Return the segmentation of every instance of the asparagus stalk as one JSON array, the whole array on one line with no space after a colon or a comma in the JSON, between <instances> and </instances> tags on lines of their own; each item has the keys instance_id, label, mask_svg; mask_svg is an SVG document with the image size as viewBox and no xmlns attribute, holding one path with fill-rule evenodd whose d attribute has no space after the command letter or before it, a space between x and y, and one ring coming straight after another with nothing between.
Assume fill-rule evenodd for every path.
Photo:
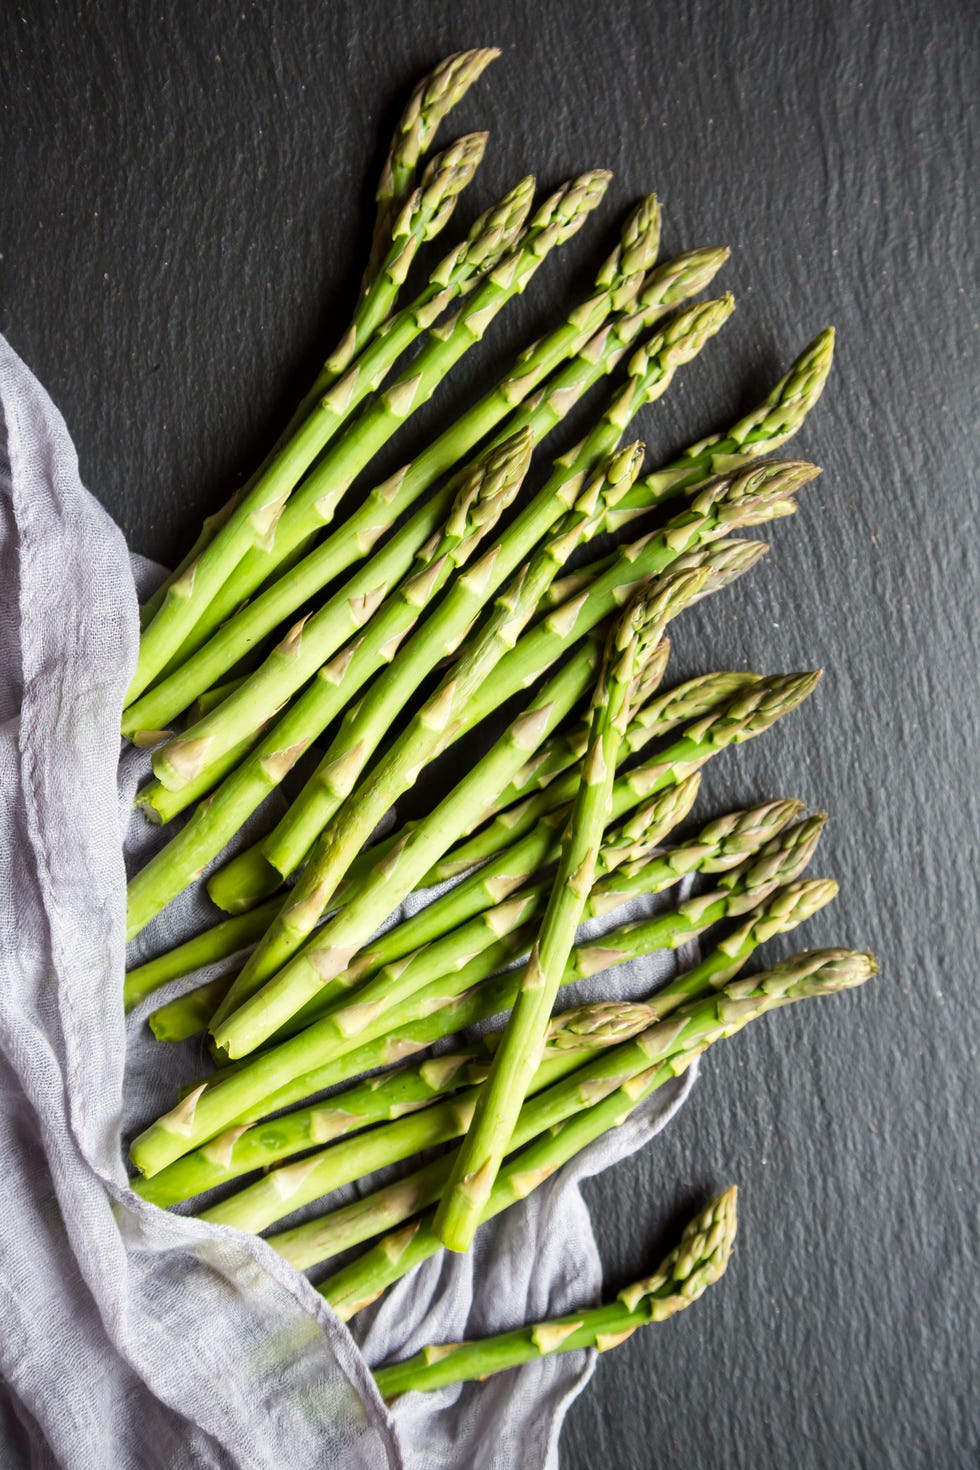
<instances>
[{"instance_id":1,"label":"asparagus stalk","mask_svg":"<svg viewBox=\"0 0 980 1470\"><path fill-rule=\"evenodd\" d=\"M151 994L168 982L235 954L253 944L261 937L279 906L273 902L260 906L241 916L229 919L209 929L169 951L129 971L125 978L123 995L126 1012L132 1010Z\"/></svg>"},{"instance_id":2,"label":"asparagus stalk","mask_svg":"<svg viewBox=\"0 0 980 1470\"><path fill-rule=\"evenodd\" d=\"M602 304L618 309L629 306L644 258L651 264L659 241L659 214L650 198L627 223L621 247L600 270L593 300L575 308L562 328L526 350L501 382L454 422L411 464L403 467L373 490L333 536L304 558L302 563L225 623L200 652L182 664L173 682L166 678L141 700L142 720L153 732L182 708L189 688L206 688L252 644L373 547L379 536L439 478L525 400L528 407L511 418L505 433L529 426L538 444L601 376L612 371L641 332L653 326L665 313L706 288L729 256L726 248L708 248L688 252L654 270L646 281L634 308L609 331L602 327ZM566 355L574 359L532 398L532 391ZM234 598L222 599L213 620L234 612ZM131 706L126 719L134 725L138 714ZM644 214L650 212L649 229L643 233Z\"/></svg>"},{"instance_id":3,"label":"asparagus stalk","mask_svg":"<svg viewBox=\"0 0 980 1470\"><path fill-rule=\"evenodd\" d=\"M365 405L349 431L333 445L294 493L276 523L274 536L265 546L257 541L228 577L195 636L195 646L237 606L283 567L292 554L298 554L329 524L350 485L392 435L427 400L461 357L478 343L506 303L521 294L550 252L574 236L605 193L609 175L597 170L571 182L545 202L533 217L518 246L502 257L497 251L481 283L448 324L432 329L425 346L387 389ZM378 384L375 376L367 383L367 365L359 360L328 396L340 395L351 377L363 382L363 397ZM365 358L396 335L402 313L382 328ZM503 235L516 213L510 199L498 211L503 220L496 233ZM517 231L511 228L508 239L512 243ZM431 309L426 309L426 324L432 319ZM524 200L518 213L523 221Z\"/></svg>"},{"instance_id":4,"label":"asparagus stalk","mask_svg":"<svg viewBox=\"0 0 980 1470\"><path fill-rule=\"evenodd\" d=\"M531 202L533 180L525 180L474 224L466 241L437 266L421 295L387 323L364 354L319 402L247 494L243 495L222 527L181 579L171 586L160 609L143 633L137 670L126 699L127 706L135 701L179 651L186 649L188 637L200 641L199 626L209 632L209 618L221 618L216 599L223 586L237 584L233 574L250 550L279 539L281 515L298 481L370 391L381 383L400 356L448 305L505 255L522 227Z\"/></svg>"},{"instance_id":5,"label":"asparagus stalk","mask_svg":"<svg viewBox=\"0 0 980 1470\"><path fill-rule=\"evenodd\" d=\"M137 793L133 804L152 825L166 825L183 811L201 801L242 764L269 728L269 722L257 727L252 735L233 747L219 759L203 768L197 777L177 791L170 791L155 779L149 780ZM135 737L134 744L140 744L140 737ZM158 732L163 739L166 732Z\"/></svg>"},{"instance_id":6,"label":"asparagus stalk","mask_svg":"<svg viewBox=\"0 0 980 1470\"><path fill-rule=\"evenodd\" d=\"M429 1346L407 1360L375 1369L375 1379L382 1396L390 1401L410 1391L431 1391L455 1383L478 1380L551 1354L591 1348L601 1353L622 1343L644 1324L665 1321L694 1302L724 1274L730 1260L736 1232L736 1189L732 1186L687 1224L680 1243L664 1259L654 1274L625 1288L613 1302L480 1340Z\"/></svg>"},{"instance_id":7,"label":"asparagus stalk","mask_svg":"<svg viewBox=\"0 0 980 1470\"><path fill-rule=\"evenodd\" d=\"M346 1139L290 1164L285 1164L199 1214L201 1218L258 1234L279 1219L339 1187L457 1137L465 1131L479 1092L479 1085L469 1087L450 1098ZM529 1085L529 1093L538 1092L571 1073L598 1049L613 1046L647 1028L654 1018L645 1006L619 1003L603 1006L597 1016L589 1007L555 1019L544 1039L539 1065ZM434 1084L429 1093L430 1099L438 1094L445 1059L437 1058L425 1065ZM478 1084L490 1064L471 1068L468 1079ZM453 1076L458 1075L458 1064L452 1058Z\"/></svg>"},{"instance_id":8,"label":"asparagus stalk","mask_svg":"<svg viewBox=\"0 0 980 1470\"><path fill-rule=\"evenodd\" d=\"M250 1059L247 1065L221 1075L213 1085L202 1084L135 1140L130 1154L139 1171L149 1176L240 1120L245 1111L266 1102L274 1094L278 1100L291 1080L401 1024L405 1016L392 1004L381 1019L375 1007L374 1013L349 1016L346 1042L333 1015L326 1016L302 1032ZM613 941L607 935L600 947L591 945L576 953L567 970L568 982L599 970L603 954L608 965L664 947L676 948L723 918L741 915L782 880L791 881L809 858L820 829L812 823L795 830L786 843L781 861L768 851L742 871L740 884L731 891L722 889L704 898L689 901L670 914L625 926ZM497 967L485 954L453 977L457 995Z\"/></svg>"},{"instance_id":9,"label":"asparagus stalk","mask_svg":"<svg viewBox=\"0 0 980 1470\"><path fill-rule=\"evenodd\" d=\"M242 786L236 781L234 789L239 822L254 808L274 779L279 780L305 745L317 736L336 712L336 667L345 667L345 687L354 675L343 654L320 670L320 679L309 687L259 753L262 781L252 787L252 799L247 808L242 800ZM210 892L219 907L246 908L279 886L278 876L256 849L244 852L211 881ZM335 643L338 620L330 616L333 607L361 599L364 589L360 583L382 575L381 560L393 575L402 568L399 558L430 528L437 505L433 502L419 513L360 578L356 578L333 599L318 621ZM281 833L287 852L295 846L294 826L299 830L304 853L323 824L320 778L332 769L337 752L330 751L269 842L277 843ZM648 304L671 296L671 283L692 290L699 276L717 268L722 252L697 252L657 272L641 298L642 310L629 320L649 323L656 314ZM208 766L179 793L168 792L157 781L146 799L160 815L173 814L216 783L225 765L234 766L249 747L246 743ZM572 397L584 386L580 375L575 385L575 364L521 421L539 437L548 432L571 405ZM726 542L712 557L716 586L741 574L766 548ZM580 362L587 366L617 360L626 349L610 350L608 331L600 354L585 353ZM282 581L240 615L247 620L269 597L277 597ZM168 680L145 697L151 702L164 695ZM617 328L615 340L620 341L634 332ZM396 689L386 684L385 697L394 702ZM214 641L219 642L234 630L230 624ZM349 548L350 542L339 533L334 539ZM189 665L173 676L181 681ZM363 665L367 653L360 651L359 663ZM297 580L295 573L287 581L291 587ZM311 835L302 839L308 823ZM294 595L289 606L302 599ZM319 550L308 561L321 557Z\"/></svg>"},{"instance_id":10,"label":"asparagus stalk","mask_svg":"<svg viewBox=\"0 0 980 1470\"><path fill-rule=\"evenodd\" d=\"M765 974L734 982L714 997L682 1010L627 1046L638 1049L643 1058L634 1072L620 1081L606 1073L615 1090L596 1102L597 1089L587 1088L577 1105L569 1098L564 1120L504 1165L483 1217L486 1221L527 1196L560 1167L611 1128L619 1126L653 1092L684 1071L709 1046L736 1033L753 1019L794 1001L824 995L865 983L877 970L872 956L844 950L817 950L793 957ZM318 1288L345 1321L374 1301L386 1288L440 1249L441 1244L432 1227L432 1210L382 1240L358 1260L331 1276ZM533 1100L529 1107L541 1108L544 1099L575 1088L574 1076ZM613 1059L621 1051L618 1047L603 1060Z\"/></svg>"},{"instance_id":11,"label":"asparagus stalk","mask_svg":"<svg viewBox=\"0 0 980 1470\"><path fill-rule=\"evenodd\" d=\"M463 415L452 423L415 459L373 489L342 526L241 610L220 607L232 614L208 642L127 712L127 727L162 728L184 709L197 691L208 688L251 647L372 549L380 538L434 483L519 406L559 363L571 355L573 362L524 410L513 414L503 437L527 427L538 444L589 386L627 350L599 330L609 313L629 305L643 281L643 269L654 260L659 242L659 211L652 195L626 221L619 247L600 269L593 298L575 307L562 326L520 355L508 374ZM644 289L636 318L650 324L673 303L698 290L718 268L723 252L702 251L653 273ZM446 491L432 500L427 512L412 518L419 545L446 509ZM392 577L401 575L407 564L387 548Z\"/></svg>"},{"instance_id":12,"label":"asparagus stalk","mask_svg":"<svg viewBox=\"0 0 980 1470\"><path fill-rule=\"evenodd\" d=\"M498 48L480 48L451 55L438 64L415 88L398 122L376 191L377 210L368 265L363 282L363 296L369 295L392 235L392 225L412 191L419 164L432 145L438 128L444 118L461 100L490 63L500 55ZM356 352L356 339L352 341L347 333L327 363L326 372L332 375L344 370Z\"/></svg>"},{"instance_id":13,"label":"asparagus stalk","mask_svg":"<svg viewBox=\"0 0 980 1470\"><path fill-rule=\"evenodd\" d=\"M327 838L319 843L293 893L216 1017L215 1041L232 1056L253 1049L345 966L387 914L409 893L433 860L452 842L456 823L471 820L487 789L497 790L552 731L584 691L581 661L571 660L507 732L399 848L392 849L303 954L296 953L320 917L355 856L392 802L415 781L420 768L451 743L458 713L487 678L533 612L541 592L571 550L600 524L607 508L632 482L642 458L642 448L634 445L603 462L549 540L535 553L497 604L489 622L366 779L345 802ZM687 585L693 587L700 574L687 573Z\"/></svg>"},{"instance_id":14,"label":"asparagus stalk","mask_svg":"<svg viewBox=\"0 0 980 1470\"><path fill-rule=\"evenodd\" d=\"M270 1237L269 1243L298 1269L304 1269L338 1255L399 1224L438 1199L452 1164L451 1158L442 1158L413 1172L410 1176L298 1226ZM660 1020L684 1001L696 999L731 982L752 956L754 948L775 933L788 932L833 898L837 887L822 879L781 888L752 913L738 932L744 940L737 952L726 940L696 968L652 996L648 1002Z\"/></svg>"},{"instance_id":15,"label":"asparagus stalk","mask_svg":"<svg viewBox=\"0 0 980 1470\"><path fill-rule=\"evenodd\" d=\"M665 631L674 588L668 579L667 586L635 599L615 622L607 640L591 708L589 737L579 785L540 930L522 975L519 991L456 1161L434 1225L445 1245L460 1252L468 1249L508 1145L535 1070L554 1003L593 882L603 832L609 818L618 753L629 719L639 674Z\"/></svg>"},{"instance_id":16,"label":"asparagus stalk","mask_svg":"<svg viewBox=\"0 0 980 1470\"><path fill-rule=\"evenodd\" d=\"M390 315L420 247L443 231L453 214L458 194L467 186L483 158L488 134L477 133L464 136L428 164L417 187L410 191L390 221L387 243L373 278L362 295L344 337L327 360L318 379L297 412L297 419L309 412L317 400L352 364Z\"/></svg>"},{"instance_id":17,"label":"asparagus stalk","mask_svg":"<svg viewBox=\"0 0 980 1470\"><path fill-rule=\"evenodd\" d=\"M338 621L346 616L351 631L360 628L360 638L321 679L321 700L327 691L334 691L333 714L337 714L351 691L345 677L355 659L360 662L362 681L386 655L390 658L423 610L446 585L454 571L463 566L518 491L529 465L532 447L528 433L516 435L460 475L454 485L456 493L443 528L417 555L414 574L391 592L384 582L345 600L334 598L327 608ZM281 720L248 761L235 771L210 801L201 806L177 836L132 879L127 889L129 935L137 933L200 873L307 749L301 718L294 709ZM280 651L283 662L295 657L295 639L287 638Z\"/></svg>"},{"instance_id":18,"label":"asparagus stalk","mask_svg":"<svg viewBox=\"0 0 980 1470\"><path fill-rule=\"evenodd\" d=\"M240 497L240 491L235 491L218 511L203 519L201 530L192 546L173 571L169 573L140 608L140 629L145 628L157 613L172 585L182 577L229 518L235 508Z\"/></svg>"}]
</instances>

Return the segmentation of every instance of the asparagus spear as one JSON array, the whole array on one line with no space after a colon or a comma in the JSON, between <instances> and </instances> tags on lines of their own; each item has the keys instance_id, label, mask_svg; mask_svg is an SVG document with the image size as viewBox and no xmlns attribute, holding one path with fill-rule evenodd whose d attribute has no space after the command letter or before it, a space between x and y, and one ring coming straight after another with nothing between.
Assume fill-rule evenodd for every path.
<instances>
[{"instance_id":1,"label":"asparagus spear","mask_svg":"<svg viewBox=\"0 0 980 1470\"><path fill-rule=\"evenodd\" d=\"M360 299L347 332L329 358L306 400L299 407L297 418L311 410L317 399L343 374L358 357L393 310L397 296L422 245L442 232L452 215L458 194L466 187L481 162L488 134L477 133L464 136L428 164L418 186L409 192L391 220L386 248L379 260L376 273ZM450 174L446 185L441 180L445 174Z\"/></svg>"},{"instance_id":2,"label":"asparagus spear","mask_svg":"<svg viewBox=\"0 0 980 1470\"><path fill-rule=\"evenodd\" d=\"M571 355L573 362L526 409L512 416L503 438L527 427L538 444L589 386L627 350L618 346L621 333L592 338L610 313L629 305L643 281L643 269L654 260L659 242L659 211L652 195L626 221L619 247L598 272L595 296L575 307L563 325L519 356L509 373L462 416L447 427L418 457L372 490L341 527L239 611L221 601L216 613L232 613L204 646L126 712L127 729L163 727L248 650L374 547L379 538L444 474L520 404L556 365ZM705 250L660 269L648 278L634 319L651 325L670 305L701 288L718 268L724 253ZM431 500L428 511L413 517L414 535L421 545L448 507L445 490ZM408 565L386 549L391 576L401 575Z\"/></svg>"},{"instance_id":3,"label":"asparagus spear","mask_svg":"<svg viewBox=\"0 0 980 1470\"><path fill-rule=\"evenodd\" d=\"M601 1101L595 1101L596 1090L587 1091L576 1110L571 1099L565 1122L505 1163L484 1214L485 1221L527 1196L562 1165L609 1129L621 1125L646 1097L682 1072L712 1043L731 1036L756 1017L794 1001L828 994L865 983L878 968L872 956L844 950L816 950L793 957L763 975L732 983L716 996L680 1012L628 1046L645 1050L644 1062ZM345 1321L371 1303L390 1285L440 1249L441 1244L432 1227L432 1210L385 1238L353 1264L333 1274L318 1288ZM543 1099L564 1089L574 1090L574 1077L535 1099L530 1106L540 1108Z\"/></svg>"},{"instance_id":4,"label":"asparagus spear","mask_svg":"<svg viewBox=\"0 0 980 1470\"><path fill-rule=\"evenodd\" d=\"M489 622L374 769L345 802L327 837L318 846L288 901L216 1016L215 1041L232 1056L253 1049L345 966L387 914L409 893L433 859L452 842L456 823L471 820L487 789L498 790L584 693L589 665L572 659L526 709L505 734L398 849L391 849L304 953L296 953L315 926L354 857L392 802L414 782L420 769L451 742L459 711L486 679L535 609L540 593L574 545L587 537L603 519L608 502L621 495L636 475L643 449L634 445L602 463L552 537L532 557L497 603ZM687 573L685 586L693 589L700 574Z\"/></svg>"},{"instance_id":5,"label":"asparagus spear","mask_svg":"<svg viewBox=\"0 0 980 1470\"><path fill-rule=\"evenodd\" d=\"M436 1219L436 1229L445 1245L460 1252L468 1248L504 1156L537 1063L546 1028L593 882L603 831L609 818L618 753L629 719L639 674L665 631L673 588L669 583L650 595L640 594L615 622L607 640L591 708L589 737L579 784L540 929L522 975L520 989L463 1142Z\"/></svg>"},{"instance_id":6,"label":"asparagus spear","mask_svg":"<svg viewBox=\"0 0 980 1470\"><path fill-rule=\"evenodd\" d=\"M359 644L351 647L337 665L325 671L320 684L335 691L334 714L344 705L338 690L353 660L361 656L366 678L373 662L394 651L426 606L444 588L452 573L465 563L516 494L529 466L532 447L528 433L516 435L460 475L454 484L455 496L442 531L417 553L414 574L390 593L383 582L347 599L333 599L326 609L336 621L346 616L351 632L361 626ZM308 743L293 712L286 715L248 761L235 771L211 800L201 806L181 831L131 880L127 891L129 936L139 932L159 911L196 878L305 751ZM295 639L288 638L279 650L283 661L295 658Z\"/></svg>"},{"instance_id":7,"label":"asparagus spear","mask_svg":"<svg viewBox=\"0 0 980 1470\"><path fill-rule=\"evenodd\" d=\"M644 1324L665 1321L694 1302L724 1274L730 1259L736 1232L736 1189L732 1186L686 1225L680 1244L666 1256L653 1275L627 1287L610 1303L481 1340L429 1346L408 1359L374 1370L380 1394L390 1401L410 1391L430 1391L458 1382L480 1380L550 1354L590 1348L603 1352L622 1343Z\"/></svg>"},{"instance_id":8,"label":"asparagus spear","mask_svg":"<svg viewBox=\"0 0 980 1470\"><path fill-rule=\"evenodd\" d=\"M297 1035L250 1059L247 1065L221 1075L211 1087L205 1082L135 1140L130 1154L139 1171L149 1176L243 1118L245 1111L265 1102L264 1113L273 1105L266 1101L272 1093L278 1099L291 1080L399 1025L404 1018L393 1004L381 1019L378 1012L347 1016L347 1041L334 1016L326 1016ZM808 860L819 833L819 825L810 823L794 831L778 863L768 852L744 869L739 887L728 893L724 888L702 899L690 900L672 913L630 925L617 932L615 943L607 936L600 948L592 945L575 952L566 983L600 969L603 954L608 965L664 947L675 948L726 917L742 914L782 880L790 881ZM456 974L452 982L458 994L497 967L485 953Z\"/></svg>"},{"instance_id":9,"label":"asparagus spear","mask_svg":"<svg viewBox=\"0 0 980 1470\"><path fill-rule=\"evenodd\" d=\"M260 906L241 916L229 919L209 929L169 951L127 972L124 983L124 1005L127 1012L133 1009L149 995L170 981L237 953L253 944L261 937L279 906L273 902Z\"/></svg>"},{"instance_id":10,"label":"asparagus spear","mask_svg":"<svg viewBox=\"0 0 980 1470\"><path fill-rule=\"evenodd\" d=\"M502 258L498 251L478 288L449 322L433 329L424 347L386 390L365 405L348 431L324 454L282 510L272 538L264 545L257 539L226 579L223 587L194 631L194 648L237 606L283 567L294 553L300 555L312 538L331 522L349 486L391 436L431 395L460 358L478 342L506 303L522 293L548 254L575 235L605 193L609 175L596 170L571 182L545 202L534 215L518 245ZM367 362L359 360L323 401L342 395L350 378L363 383L362 397L377 385L376 375L369 379ZM365 355L365 360L396 336L402 313L384 326ZM516 211L508 199L498 233L503 235ZM424 313L427 326L433 315L430 306ZM510 242L518 231L510 229Z\"/></svg>"},{"instance_id":11,"label":"asparagus spear","mask_svg":"<svg viewBox=\"0 0 980 1470\"><path fill-rule=\"evenodd\" d=\"M136 794L134 805L152 825L166 825L183 811L201 801L240 766L269 728L269 722L257 727L252 735L233 747L219 759L203 768L197 777L177 791L170 791L155 779L150 779ZM140 745L142 737L136 736L133 743ZM170 732L157 732L162 740ZM219 700L209 707L215 708ZM199 717L208 711L201 710Z\"/></svg>"},{"instance_id":12,"label":"asparagus spear","mask_svg":"<svg viewBox=\"0 0 980 1470\"><path fill-rule=\"evenodd\" d=\"M227 521L182 578L171 586L160 609L143 633L137 670L126 699L127 707L143 692L191 637L200 640L199 628L209 629L208 617L215 616L216 597L250 549L278 538L283 509L301 476L350 417L361 400L382 381L400 356L446 307L507 253L522 226L531 202L533 180L525 180L474 224L466 241L437 266L421 295L387 323L364 354L319 402L248 493L242 496Z\"/></svg>"},{"instance_id":13,"label":"asparagus spear","mask_svg":"<svg viewBox=\"0 0 980 1470\"><path fill-rule=\"evenodd\" d=\"M480 1088L471 1086L452 1097L345 1140L336 1142L291 1164L281 1164L270 1173L200 1213L202 1219L258 1233L280 1219L334 1189L459 1136L465 1131ZM593 1053L639 1033L652 1023L652 1015L645 1006L615 1003L603 1006L596 1016L589 1007L555 1019L544 1039L540 1063L528 1087L535 1094L574 1071ZM424 1066L432 1079L430 1099L439 1093L445 1058L437 1058ZM473 1068L469 1080L478 1083L490 1064ZM309 1138L292 1149L322 1140ZM454 1075L458 1075L456 1059L451 1059ZM264 1134L269 1125L260 1125Z\"/></svg>"},{"instance_id":14,"label":"asparagus spear","mask_svg":"<svg viewBox=\"0 0 980 1470\"><path fill-rule=\"evenodd\" d=\"M170 572L140 608L140 629L145 628L157 613L171 587L184 575L232 514L240 498L240 491L235 491L217 512L203 519L201 530L196 540L174 570Z\"/></svg>"},{"instance_id":15,"label":"asparagus spear","mask_svg":"<svg viewBox=\"0 0 980 1470\"><path fill-rule=\"evenodd\" d=\"M304 1269L335 1256L399 1224L438 1199L451 1167L452 1158L442 1158L417 1170L401 1180L298 1226L271 1236L269 1243L298 1269ZM836 886L821 879L780 889L753 912L739 931L744 941L736 954L726 939L702 964L652 996L648 1003L661 1020L684 1000L692 1000L729 983L752 956L754 948L775 933L788 932L835 897Z\"/></svg>"},{"instance_id":16,"label":"asparagus spear","mask_svg":"<svg viewBox=\"0 0 980 1470\"><path fill-rule=\"evenodd\" d=\"M363 282L363 294L367 296L378 272L392 234L392 225L413 189L418 165L433 143L438 128L444 118L461 100L490 63L500 55L498 48L479 48L451 55L438 64L415 88L398 122L376 191L377 210L368 265ZM327 372L334 373L344 370L355 353L355 345L347 334L327 363Z\"/></svg>"}]
</instances>

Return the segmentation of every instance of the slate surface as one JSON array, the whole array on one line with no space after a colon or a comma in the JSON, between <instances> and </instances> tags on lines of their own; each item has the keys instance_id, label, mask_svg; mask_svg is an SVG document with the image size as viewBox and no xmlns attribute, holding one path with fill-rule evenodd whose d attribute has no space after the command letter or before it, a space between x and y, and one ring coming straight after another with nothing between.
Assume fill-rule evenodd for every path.
<instances>
[{"instance_id":1,"label":"slate surface","mask_svg":"<svg viewBox=\"0 0 980 1470\"><path fill-rule=\"evenodd\" d=\"M977 32L967 3L716 4L444 3L96 3L5 6L0 18L3 179L0 325L64 408L88 480L139 550L166 560L178 554L199 517L262 453L348 306L365 245L368 189L405 89L434 58L467 45L498 43L506 53L459 111L454 130L487 125L494 134L479 194L484 202L531 166L548 185L586 165L611 166L617 177L602 219L539 281L437 408L462 400L584 280L628 201L656 186L666 207L665 251L721 240L735 250L725 281L740 302L734 323L640 426L657 456L729 421L828 319L841 331L834 385L798 446L827 470L797 519L775 528L775 553L736 593L704 605L676 630L676 672L733 664L780 670L824 664L829 673L805 715L710 770L704 808L791 792L833 813L817 868L842 880L842 899L807 929L807 942L870 945L884 966L875 988L759 1026L711 1058L691 1103L653 1151L594 1185L595 1218L612 1288L642 1270L692 1203L731 1179L743 1186L743 1239L727 1283L685 1317L610 1354L565 1427L566 1467L959 1467L977 1463L977 1241L978 707L976 186Z\"/></svg>"}]
</instances>

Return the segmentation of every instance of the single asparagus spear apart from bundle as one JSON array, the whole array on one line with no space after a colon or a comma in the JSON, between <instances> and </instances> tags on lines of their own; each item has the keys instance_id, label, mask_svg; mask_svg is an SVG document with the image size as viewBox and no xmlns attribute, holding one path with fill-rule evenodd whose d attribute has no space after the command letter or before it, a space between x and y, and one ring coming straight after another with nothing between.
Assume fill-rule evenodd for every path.
<instances>
[{"instance_id":1,"label":"single asparagus spear apart from bundle","mask_svg":"<svg viewBox=\"0 0 980 1470\"><path fill-rule=\"evenodd\" d=\"M687 1224L679 1245L670 1252L653 1275L624 1289L613 1302L482 1340L429 1346L405 1361L376 1369L375 1378L382 1396L391 1401L409 1391L430 1391L457 1382L478 1380L548 1355L592 1347L601 1353L622 1343L644 1324L664 1321L694 1303L724 1274L730 1259L736 1233L736 1189L730 1188Z\"/></svg>"},{"instance_id":2,"label":"single asparagus spear apart from bundle","mask_svg":"<svg viewBox=\"0 0 980 1470\"><path fill-rule=\"evenodd\" d=\"M451 1182L437 1216L436 1228L445 1244L458 1251L468 1249L507 1147L519 1111L537 1065L547 1023L593 880L603 831L609 816L618 749L627 728L642 669L662 636L677 586L669 577L652 596L640 595L616 622L608 638L592 706L590 733L579 785L548 905L513 1009L457 1161Z\"/></svg>"},{"instance_id":3,"label":"single asparagus spear apart from bundle","mask_svg":"<svg viewBox=\"0 0 980 1470\"><path fill-rule=\"evenodd\" d=\"M845 950L816 950L797 955L764 974L731 983L712 998L684 1008L625 1047L637 1056L627 1075L615 1073L625 1048L616 1048L605 1056L606 1066L584 1069L607 1082L608 1090L577 1084L574 1076L527 1104L542 1116L553 1110L554 1121L527 1147L504 1163L483 1215L484 1222L519 1202L549 1179L557 1169L610 1129L621 1125L649 1095L683 1073L707 1047L738 1032L753 1019L798 1000L817 997L861 985L877 972L873 956ZM386 1288L442 1248L430 1211L385 1238L358 1260L338 1271L318 1288L345 1321L373 1302Z\"/></svg>"}]
</instances>

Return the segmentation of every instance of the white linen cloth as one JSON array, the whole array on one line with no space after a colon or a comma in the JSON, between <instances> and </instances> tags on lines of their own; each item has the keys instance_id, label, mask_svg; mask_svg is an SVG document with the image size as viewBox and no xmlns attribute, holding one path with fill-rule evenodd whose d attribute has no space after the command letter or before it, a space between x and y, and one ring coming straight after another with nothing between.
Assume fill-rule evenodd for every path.
<instances>
[{"instance_id":1,"label":"white linen cloth","mask_svg":"<svg viewBox=\"0 0 980 1470\"><path fill-rule=\"evenodd\" d=\"M133 564L120 531L81 484L75 451L60 413L8 344L0 337L0 1049L2 1197L0 1208L0 1398L9 1464L69 1470L308 1470L395 1470L531 1470L558 1465L558 1434L566 1408L591 1375L594 1355L582 1351L535 1363L482 1384L407 1396L388 1410L377 1395L368 1365L409 1354L427 1342L482 1335L598 1300L601 1264L578 1182L642 1146L664 1125L687 1093L692 1077L656 1094L628 1122L483 1231L470 1256L439 1255L397 1286L347 1330L312 1286L260 1240L147 1205L128 1189L123 1140L173 1102L175 1083L201 1069L199 1045L173 1047L152 1041L141 1012L123 1021L125 869L161 839L131 807L146 758L118 742L121 702L136 659L138 624ZM568 1003L603 995L641 995L674 970L675 957L657 957L578 985ZM146 953L170 946L201 925L207 902L195 891L173 905L141 939Z\"/></svg>"}]
</instances>

